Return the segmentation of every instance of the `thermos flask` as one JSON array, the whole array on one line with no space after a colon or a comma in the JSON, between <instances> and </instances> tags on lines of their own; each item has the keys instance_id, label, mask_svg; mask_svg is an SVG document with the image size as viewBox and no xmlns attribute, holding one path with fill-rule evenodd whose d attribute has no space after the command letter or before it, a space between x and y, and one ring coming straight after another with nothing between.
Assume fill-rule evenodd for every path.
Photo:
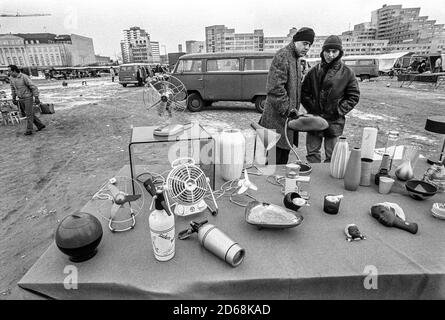
<instances>
[{"instance_id":1,"label":"thermos flask","mask_svg":"<svg viewBox=\"0 0 445 320\"><path fill-rule=\"evenodd\" d=\"M204 224L199 228L198 233L198 238L201 244L208 250L229 264L235 267L242 263L245 255L245 251L239 244L235 242L231 239L223 232L212 224Z\"/></svg>"}]
</instances>

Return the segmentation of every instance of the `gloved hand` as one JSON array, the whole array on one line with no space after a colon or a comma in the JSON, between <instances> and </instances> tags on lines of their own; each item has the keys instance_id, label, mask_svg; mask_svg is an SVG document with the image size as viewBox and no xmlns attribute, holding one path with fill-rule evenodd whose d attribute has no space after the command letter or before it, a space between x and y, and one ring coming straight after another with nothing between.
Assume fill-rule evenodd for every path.
<instances>
[{"instance_id":1,"label":"gloved hand","mask_svg":"<svg viewBox=\"0 0 445 320\"><path fill-rule=\"evenodd\" d=\"M290 110L290 111L288 115L288 118L292 120L295 119L299 118L298 117L298 113L297 110L294 109Z\"/></svg>"},{"instance_id":2,"label":"gloved hand","mask_svg":"<svg viewBox=\"0 0 445 320\"><path fill-rule=\"evenodd\" d=\"M12 102L14 105L18 105L18 103L17 99L13 99Z\"/></svg>"},{"instance_id":3,"label":"gloved hand","mask_svg":"<svg viewBox=\"0 0 445 320\"><path fill-rule=\"evenodd\" d=\"M38 97L35 97L35 103L36 105L40 105L40 101Z\"/></svg>"}]
</instances>

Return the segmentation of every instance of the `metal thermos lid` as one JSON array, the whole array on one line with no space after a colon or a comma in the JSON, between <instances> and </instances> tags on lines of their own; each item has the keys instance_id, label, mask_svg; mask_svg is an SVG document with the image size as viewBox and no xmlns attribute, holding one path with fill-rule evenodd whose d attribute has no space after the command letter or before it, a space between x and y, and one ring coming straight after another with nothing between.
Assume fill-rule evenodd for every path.
<instances>
[{"instance_id":1,"label":"metal thermos lid","mask_svg":"<svg viewBox=\"0 0 445 320\"><path fill-rule=\"evenodd\" d=\"M226 254L226 256L225 261L235 267L242 263L243 260L245 255L245 250L240 246L236 243L234 243L229 249Z\"/></svg>"}]
</instances>

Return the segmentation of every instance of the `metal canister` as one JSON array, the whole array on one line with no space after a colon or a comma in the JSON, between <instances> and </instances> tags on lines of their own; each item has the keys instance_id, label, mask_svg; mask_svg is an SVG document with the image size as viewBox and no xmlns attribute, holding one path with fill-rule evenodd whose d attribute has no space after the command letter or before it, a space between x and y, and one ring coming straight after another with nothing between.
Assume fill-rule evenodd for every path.
<instances>
[{"instance_id":1,"label":"metal canister","mask_svg":"<svg viewBox=\"0 0 445 320\"><path fill-rule=\"evenodd\" d=\"M242 263L245 255L245 250L236 242L231 239L223 232L212 224L205 224L199 228L198 233L198 237L201 244L208 250L232 266L235 267Z\"/></svg>"}]
</instances>

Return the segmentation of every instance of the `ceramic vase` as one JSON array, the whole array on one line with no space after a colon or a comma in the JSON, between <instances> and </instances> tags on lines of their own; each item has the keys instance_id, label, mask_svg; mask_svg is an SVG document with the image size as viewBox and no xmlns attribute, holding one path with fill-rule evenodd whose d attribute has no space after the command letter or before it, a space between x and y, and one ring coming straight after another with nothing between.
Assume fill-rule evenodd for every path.
<instances>
[{"instance_id":1,"label":"ceramic vase","mask_svg":"<svg viewBox=\"0 0 445 320\"><path fill-rule=\"evenodd\" d=\"M244 166L245 152L245 138L241 131L237 129L225 129L219 137L219 146L220 162L221 174L222 178L226 181L234 180L240 178Z\"/></svg>"},{"instance_id":2,"label":"ceramic vase","mask_svg":"<svg viewBox=\"0 0 445 320\"><path fill-rule=\"evenodd\" d=\"M344 177L344 186L346 190L352 191L356 191L358 187L360 182L361 170L361 148L352 148L347 165Z\"/></svg>"},{"instance_id":3,"label":"ceramic vase","mask_svg":"<svg viewBox=\"0 0 445 320\"><path fill-rule=\"evenodd\" d=\"M346 137L341 136L335 146L333 152L331 159L330 166L330 173L332 177L340 179L344 178L346 167L348 162L349 154L349 146Z\"/></svg>"}]
</instances>

